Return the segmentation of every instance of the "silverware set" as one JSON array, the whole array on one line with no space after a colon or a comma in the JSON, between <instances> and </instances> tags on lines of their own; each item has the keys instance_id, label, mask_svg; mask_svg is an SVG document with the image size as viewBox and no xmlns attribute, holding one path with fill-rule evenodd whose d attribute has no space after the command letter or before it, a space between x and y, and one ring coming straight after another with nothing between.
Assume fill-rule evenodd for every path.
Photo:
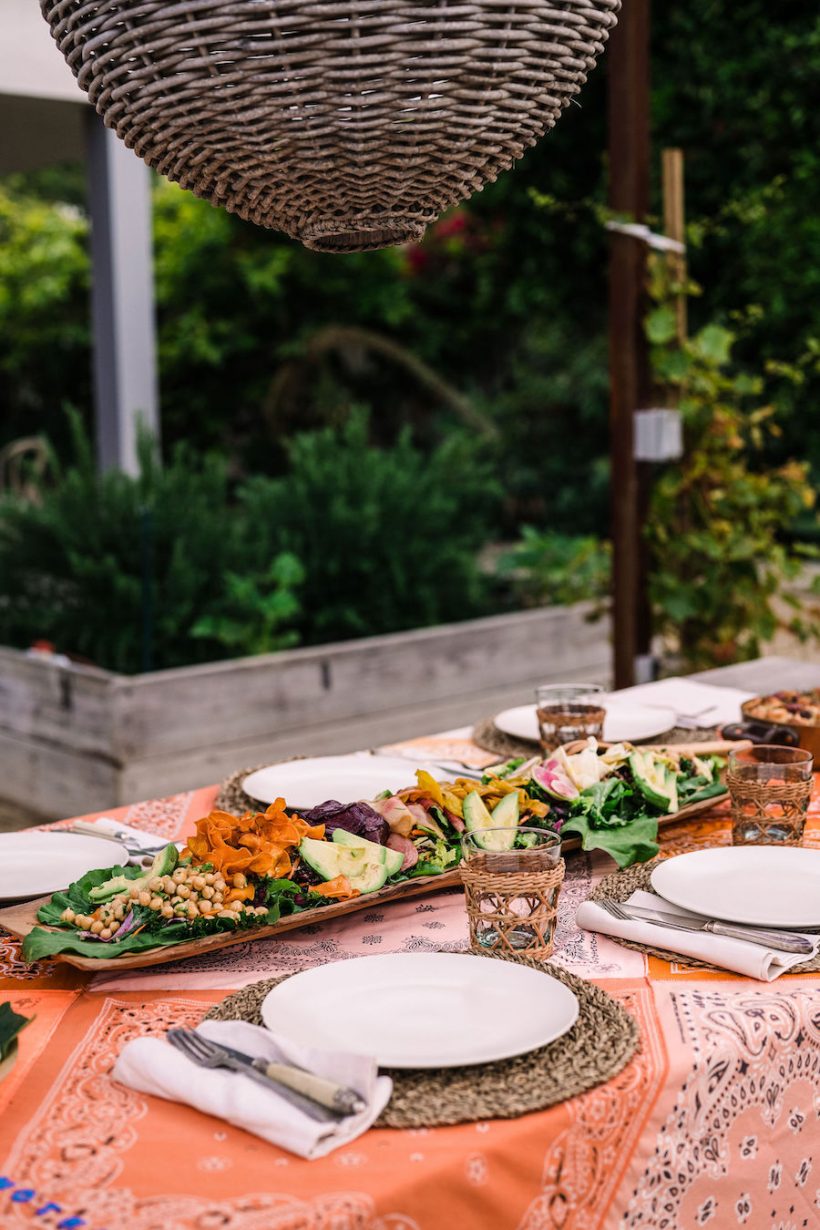
<instances>
[{"instance_id":1,"label":"silverware set","mask_svg":"<svg viewBox=\"0 0 820 1230\"><path fill-rule=\"evenodd\" d=\"M804 954L811 953L813 949L813 942L805 936L785 931L764 929L736 924L728 924L715 919L689 920L662 911L619 902L611 898L604 898L595 902L610 916L620 921L635 921L648 922L668 929L689 932L704 932L760 944L784 952Z\"/></svg>"},{"instance_id":2,"label":"silverware set","mask_svg":"<svg viewBox=\"0 0 820 1230\"><path fill-rule=\"evenodd\" d=\"M244 1075L276 1093L286 1101L317 1121L336 1122L343 1118L362 1112L366 1107L366 1101L355 1091L294 1065L252 1057L223 1044L217 1044L195 1031L175 1027L166 1034L169 1043L197 1065L207 1068L224 1068Z\"/></svg>"}]
</instances>

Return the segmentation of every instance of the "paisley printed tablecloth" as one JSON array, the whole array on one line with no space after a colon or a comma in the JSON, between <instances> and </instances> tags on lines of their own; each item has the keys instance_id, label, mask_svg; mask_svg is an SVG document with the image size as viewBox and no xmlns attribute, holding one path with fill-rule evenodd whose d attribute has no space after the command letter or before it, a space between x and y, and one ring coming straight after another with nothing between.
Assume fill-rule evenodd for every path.
<instances>
[{"instance_id":1,"label":"paisley printed tablecloth","mask_svg":"<svg viewBox=\"0 0 820 1230\"><path fill-rule=\"evenodd\" d=\"M128 1038L194 1022L227 992L261 978L374 952L464 949L468 937L460 892L443 891L190 961L119 975L88 976L63 964L22 965L15 942L0 934L0 998L34 1020L21 1037L19 1061L0 1086L0 1226L101 1230L526 1230L728 1230L807 1230L820 1224L820 975L784 976L772 986L655 960L573 927L574 909L612 865L606 856L570 858L554 961L608 989L638 1019L642 1041L634 1060L611 1082L556 1108L515 1119L416 1131L375 1130L318 1162L306 1162L196 1111L130 1092L110 1080L114 1058ZM105 813L170 839L185 836L216 795L216 786ZM665 842L682 847L730 841L724 807L666 832ZM486 761L473 744L439 738L402 745L405 752ZM820 846L820 791L816 791L806 842Z\"/></svg>"}]
</instances>

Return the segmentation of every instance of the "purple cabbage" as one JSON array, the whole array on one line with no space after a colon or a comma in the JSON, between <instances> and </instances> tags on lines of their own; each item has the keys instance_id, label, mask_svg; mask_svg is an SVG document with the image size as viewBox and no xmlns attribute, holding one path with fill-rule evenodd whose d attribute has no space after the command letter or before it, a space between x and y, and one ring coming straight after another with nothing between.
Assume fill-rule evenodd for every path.
<instances>
[{"instance_id":1,"label":"purple cabbage","mask_svg":"<svg viewBox=\"0 0 820 1230\"><path fill-rule=\"evenodd\" d=\"M310 824L324 824L327 838L331 838L334 830L340 828L358 836L385 846L391 830L386 820L366 802L356 802L345 804L329 800L307 811L302 811L301 815Z\"/></svg>"}]
</instances>

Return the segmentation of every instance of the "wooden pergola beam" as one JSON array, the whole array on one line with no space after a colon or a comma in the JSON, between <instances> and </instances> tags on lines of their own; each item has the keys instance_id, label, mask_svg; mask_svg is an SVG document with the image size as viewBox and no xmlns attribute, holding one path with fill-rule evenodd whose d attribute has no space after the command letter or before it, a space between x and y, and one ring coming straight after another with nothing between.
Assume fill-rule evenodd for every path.
<instances>
[{"instance_id":1,"label":"wooden pergola beam","mask_svg":"<svg viewBox=\"0 0 820 1230\"><path fill-rule=\"evenodd\" d=\"M634 413L649 406L650 382L647 346L643 331L646 264L646 248L642 240L613 231L611 239L609 318L611 498L611 530L613 550L614 683L620 689L649 675L651 630L647 591L647 561L642 529L645 520L648 480L646 463L637 463L634 456ZM650 0L626 0L608 48L609 208L633 222L644 223L650 207Z\"/></svg>"}]
</instances>

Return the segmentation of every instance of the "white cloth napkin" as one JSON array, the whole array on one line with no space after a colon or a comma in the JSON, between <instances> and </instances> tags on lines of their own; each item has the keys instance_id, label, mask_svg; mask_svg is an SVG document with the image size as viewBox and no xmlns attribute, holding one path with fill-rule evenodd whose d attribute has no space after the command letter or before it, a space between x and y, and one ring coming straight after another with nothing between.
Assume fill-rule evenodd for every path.
<instances>
[{"instance_id":1,"label":"white cloth napkin","mask_svg":"<svg viewBox=\"0 0 820 1230\"><path fill-rule=\"evenodd\" d=\"M285 1060L356 1090L367 1102L366 1110L335 1122L318 1122L254 1080L228 1069L199 1067L163 1039L146 1037L136 1039L125 1045L114 1066L113 1079L141 1092L183 1103L228 1122L306 1159L318 1158L350 1142L369 1129L385 1107L392 1093L392 1080L379 1074L375 1061L364 1056L310 1049L293 1043L263 1028L241 1021L203 1021L196 1030L215 1043L223 1043L252 1057L262 1057L272 1062Z\"/></svg>"},{"instance_id":2,"label":"white cloth napkin","mask_svg":"<svg viewBox=\"0 0 820 1230\"><path fill-rule=\"evenodd\" d=\"M612 704L631 701L645 705L671 709L688 724L701 729L740 721L742 717L740 706L743 702L752 698L755 694L738 689L714 686L678 677L674 677L622 690L612 696Z\"/></svg>"},{"instance_id":3,"label":"white cloth napkin","mask_svg":"<svg viewBox=\"0 0 820 1230\"><path fill-rule=\"evenodd\" d=\"M583 929L670 950L758 980L770 982L793 967L815 956L820 948L820 934L806 934L814 946L811 954L793 954L768 948L759 944L703 932L687 932L666 928L645 920L632 922L617 920L593 901L589 900L581 905L576 914L576 924ZM675 915L685 921L702 920L700 916L675 906L653 893L636 890L626 903Z\"/></svg>"},{"instance_id":4,"label":"white cloth napkin","mask_svg":"<svg viewBox=\"0 0 820 1230\"><path fill-rule=\"evenodd\" d=\"M82 821L73 826L79 831L94 835L96 830L100 835L107 834L113 837L121 833L126 835L128 843L132 848L154 850L168 843L162 836L136 828L125 823L106 817L101 817L93 821ZM131 865L149 865L152 856L147 855L133 854L128 861ZM186 843L174 843L180 848Z\"/></svg>"}]
</instances>

